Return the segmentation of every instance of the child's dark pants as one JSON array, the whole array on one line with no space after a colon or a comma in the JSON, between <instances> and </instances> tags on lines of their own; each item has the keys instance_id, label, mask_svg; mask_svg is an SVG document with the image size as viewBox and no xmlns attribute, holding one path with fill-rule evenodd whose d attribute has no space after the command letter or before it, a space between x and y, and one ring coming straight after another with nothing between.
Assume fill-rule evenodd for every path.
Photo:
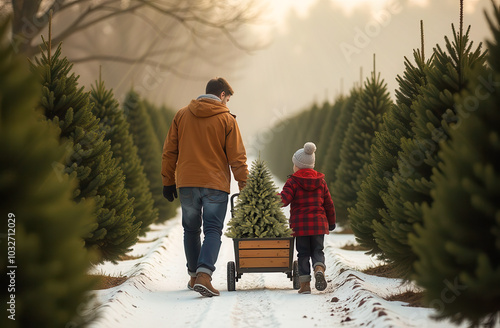
<instances>
[{"instance_id":1,"label":"child's dark pants","mask_svg":"<svg viewBox=\"0 0 500 328\"><path fill-rule=\"evenodd\" d=\"M312 261L313 267L319 265L324 267L322 268L326 268L325 263L325 258L323 250L324 248L324 236L322 233L321 235L303 236L298 236L295 238L297 253L298 251L298 261L299 281L304 282L311 281L311 265L309 259L313 260Z\"/></svg>"}]
</instances>

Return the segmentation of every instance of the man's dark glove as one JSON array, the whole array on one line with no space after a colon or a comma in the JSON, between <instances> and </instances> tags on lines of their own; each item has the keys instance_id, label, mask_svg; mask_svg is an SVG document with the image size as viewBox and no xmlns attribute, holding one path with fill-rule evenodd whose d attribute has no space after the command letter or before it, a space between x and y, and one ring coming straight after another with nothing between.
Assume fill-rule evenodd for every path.
<instances>
[{"instance_id":1,"label":"man's dark glove","mask_svg":"<svg viewBox=\"0 0 500 328\"><path fill-rule=\"evenodd\" d=\"M167 186L163 186L163 195L169 202L173 202L175 197L176 198L178 197L175 183L174 185Z\"/></svg>"},{"instance_id":2,"label":"man's dark glove","mask_svg":"<svg viewBox=\"0 0 500 328\"><path fill-rule=\"evenodd\" d=\"M333 231L336 227L336 224L332 224L334 225L329 225L329 231Z\"/></svg>"}]
</instances>

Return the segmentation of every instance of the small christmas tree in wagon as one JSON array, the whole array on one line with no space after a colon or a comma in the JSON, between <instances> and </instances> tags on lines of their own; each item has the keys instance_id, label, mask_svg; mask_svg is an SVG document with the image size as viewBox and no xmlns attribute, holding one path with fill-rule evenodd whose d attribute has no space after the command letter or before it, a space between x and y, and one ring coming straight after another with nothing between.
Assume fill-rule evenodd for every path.
<instances>
[{"instance_id":1,"label":"small christmas tree in wagon","mask_svg":"<svg viewBox=\"0 0 500 328\"><path fill-rule=\"evenodd\" d=\"M232 217L228 224L228 228L225 235L233 239L235 252L235 260L227 263L227 275L228 291L234 291L236 282L240 279L243 273L258 272L285 272L288 278L293 281L293 287L297 290L300 286L298 278L298 266L297 261L293 261L294 249L294 241L291 230L288 225L288 221L282 210L282 202L272 178L271 174L263 161L259 159L253 162L245 188L238 194L234 194L231 198L231 213ZM235 206L234 201L235 196L239 196Z\"/></svg>"}]
</instances>

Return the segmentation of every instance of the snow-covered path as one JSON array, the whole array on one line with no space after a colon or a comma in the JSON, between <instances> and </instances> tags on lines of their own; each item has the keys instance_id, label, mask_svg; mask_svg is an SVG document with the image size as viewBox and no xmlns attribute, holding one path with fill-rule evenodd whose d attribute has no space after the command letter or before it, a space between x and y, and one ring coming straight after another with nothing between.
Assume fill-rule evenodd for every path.
<instances>
[{"instance_id":1,"label":"snow-covered path","mask_svg":"<svg viewBox=\"0 0 500 328\"><path fill-rule=\"evenodd\" d=\"M179 215L163 225L153 225L152 230L134 248L130 255L141 256L136 260L122 261L115 265L109 263L99 266L95 271L115 275L124 275L131 277L120 286L96 292L97 300L100 304L95 310L99 317L89 326L94 328L131 327L339 327L456 327L447 322L435 322L429 317L432 313L431 309L406 307L403 303L386 301L381 297L411 288L402 286L399 280L370 276L357 271L377 263L374 259L358 251L350 251L339 249L343 245L354 242L353 235L331 234L325 238L325 252L328 268L326 272L329 285L325 291L319 292L314 289L312 295L299 295L284 273L245 273L236 285L236 291L228 293L226 282L226 264L234 259L233 241L223 236L223 242L213 279L213 285L221 291L221 297L205 298L186 288L188 277L186 270L182 242L182 227Z\"/></svg>"},{"instance_id":2,"label":"snow-covered path","mask_svg":"<svg viewBox=\"0 0 500 328\"><path fill-rule=\"evenodd\" d=\"M131 276L125 283L112 289L98 292L99 300L104 303L99 310L100 318L90 327L135 327L139 326L198 327L272 327L289 326L290 322L318 323L318 326L327 326L340 321L330 314L332 286L323 292L316 292L312 295L300 295L293 289L291 280L283 273L245 273L236 285L236 291L228 293L226 282L226 263L235 259L232 241L224 236L222 246L213 280L213 285L221 291L221 297L205 298L186 288L188 277L185 267L185 260L182 244L182 228L179 217L171 220L164 226L155 226L154 229L163 229L147 234L148 240L160 238L150 243L138 243L131 255L144 255L140 260L124 261L116 266L109 264L99 267L97 271Z\"/></svg>"},{"instance_id":3,"label":"snow-covered path","mask_svg":"<svg viewBox=\"0 0 500 328\"><path fill-rule=\"evenodd\" d=\"M410 285L403 286L400 280L376 277L365 274L359 271L377 264L376 260L360 251L341 250L342 245L355 243L354 236L334 233L325 236L326 271L328 286L325 291L319 292L313 288L311 295L299 295L285 273L244 273L236 284L236 291L227 292L227 261L234 261L233 241L224 236L212 283L222 294L218 297L206 298L186 288L189 278L186 270L182 239L183 235L180 211L176 217L161 225L152 225L152 230L134 246L130 254L138 259L121 261L117 264L105 263L95 268L91 273L103 273L114 276L126 276L130 278L122 284L106 290L95 291L97 305L90 310L98 316L89 327L94 328L165 327L260 327L375 327L458 327L448 322L436 322L430 318L434 310L423 308L407 307L403 302L387 302L383 297L416 288ZM230 220L229 208L225 223ZM231 190L238 190L234 183Z\"/></svg>"}]
</instances>

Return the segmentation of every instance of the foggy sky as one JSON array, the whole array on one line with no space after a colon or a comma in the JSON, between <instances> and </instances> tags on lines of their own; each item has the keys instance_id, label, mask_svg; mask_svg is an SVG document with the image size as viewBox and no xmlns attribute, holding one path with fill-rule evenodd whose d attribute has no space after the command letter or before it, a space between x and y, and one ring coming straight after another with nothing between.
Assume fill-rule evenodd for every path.
<instances>
[{"instance_id":1,"label":"foggy sky","mask_svg":"<svg viewBox=\"0 0 500 328\"><path fill-rule=\"evenodd\" d=\"M444 36L452 37L451 23L458 29L459 23L459 0L446 0L432 1L429 7L424 8L407 6L403 1L393 1L392 14L388 15L383 26L379 24L377 30L373 16L368 12L358 9L349 17L344 16L343 11L333 7L328 0L319 0L305 21L290 15L287 20L290 27L287 34L277 36L272 46L249 59L247 68L242 68L244 78L233 81L235 89L239 91L229 105L238 116L240 126L245 135L259 133L264 134L261 139L265 141L269 134L268 123L275 121L282 115L290 115L299 110L309 107L314 101L321 103L326 99L332 101L341 91L341 80L343 80L343 94L348 93L352 86L360 81L360 67L363 67L363 80L367 77L373 68L373 54L376 53L376 69L385 81L392 97L397 86L396 76L404 71L404 55L413 60L413 49L420 48L420 20L424 20L425 48L426 57L430 56L436 44L444 46ZM490 36L482 7L491 10L490 0L481 0L476 3L476 12L464 14L464 27L471 25L471 38L476 46ZM365 37L369 32L372 36Z\"/></svg>"},{"instance_id":2,"label":"foggy sky","mask_svg":"<svg viewBox=\"0 0 500 328\"><path fill-rule=\"evenodd\" d=\"M197 80L185 80L166 72L161 73L159 81L150 84L147 78L151 73L143 72L142 84L149 86L142 91L143 96L157 103L165 103L170 107L177 110L202 93L209 78L219 76L226 77L236 92L227 105L236 116L246 144L257 141L257 148L263 148L273 133L271 126L286 117L310 107L314 102L321 103L327 99L331 101L342 92L347 95L355 83L359 83L361 66L363 71L363 81L373 69L373 54L376 53L376 70L386 82L392 98L397 87L396 76L404 71L404 55L413 60L413 49L420 48L420 20L424 20L425 53L428 58L436 44L444 46L444 36L452 37L451 23L459 27L459 0L433 0L424 7L411 5L405 0L392 0L382 9L372 13L369 8L356 8L349 16L329 0L317 0L304 19L291 12L286 19L286 32L275 29L269 32L273 41L271 45L250 55L240 50L238 57L232 57L223 65L211 58L206 59L209 64L201 65L196 61L185 63L184 69L194 75L198 74ZM491 12L491 0L469 0L475 7L474 12L466 12L464 18L464 29L472 25L470 36L476 46L491 36L483 11ZM140 86L141 79L135 84Z\"/></svg>"}]
</instances>

